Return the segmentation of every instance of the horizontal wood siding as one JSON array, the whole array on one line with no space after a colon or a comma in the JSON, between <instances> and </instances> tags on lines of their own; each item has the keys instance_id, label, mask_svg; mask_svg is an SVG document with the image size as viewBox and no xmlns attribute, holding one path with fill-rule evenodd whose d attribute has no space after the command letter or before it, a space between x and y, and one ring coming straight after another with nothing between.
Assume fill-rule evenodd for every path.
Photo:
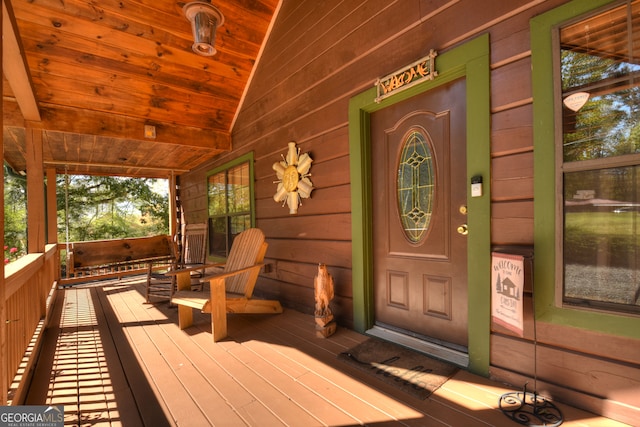
<instances>
[{"instance_id":1,"label":"horizontal wood siding","mask_svg":"<svg viewBox=\"0 0 640 427\"><path fill-rule=\"evenodd\" d=\"M529 388L561 400L571 401L586 409L632 424L640 418L640 343L634 340L610 336L554 324L534 323L533 316L535 302L531 278L529 274L526 279L524 301L524 337L518 337L512 332L492 322L491 350L491 375L495 379L523 386L527 381ZM491 91L492 129L491 133L492 177L492 223L491 238L494 249L526 255L535 262L535 249L533 245L533 125L529 19L564 2L550 1L533 7L491 28L492 87Z\"/></svg>"},{"instance_id":2,"label":"horizontal wood siding","mask_svg":"<svg viewBox=\"0 0 640 427\"><path fill-rule=\"evenodd\" d=\"M533 125L529 20L534 16L567 2L563 0L493 1L490 7L479 1L416 0L412 1L364 0L338 1L284 0L232 132L233 151L181 178L182 197L188 221L198 222L206 219L205 171L253 150L254 154L257 226L264 230L270 245L266 258L268 268L259 279L256 292L308 313L313 311L313 280L319 263L326 263L336 282L335 312L339 323L349 327L353 322L351 291L351 223L359 220L350 215L350 198L347 103L351 97L371 87L378 77L398 69L427 54L430 48L442 52L488 31L491 45L491 179L492 222L491 239L494 249L508 249L535 258L533 231ZM529 273L525 298L525 333L523 339L493 323L491 343L491 373L496 379L515 382L535 376L554 393L609 417L626 419L640 409L638 401L640 357L639 343L555 325L534 324L532 281ZM313 157L311 176L315 189L294 216L273 200L275 175L271 166L285 154L289 140ZM615 348L635 348L618 352L604 350L615 344ZM540 344L534 361L536 339Z\"/></svg>"}]
</instances>

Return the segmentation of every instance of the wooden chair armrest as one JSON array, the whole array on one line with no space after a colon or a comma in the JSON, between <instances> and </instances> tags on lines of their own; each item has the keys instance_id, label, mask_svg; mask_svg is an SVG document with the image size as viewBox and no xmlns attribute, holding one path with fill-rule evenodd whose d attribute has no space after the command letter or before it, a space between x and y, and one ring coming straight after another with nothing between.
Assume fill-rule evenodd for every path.
<instances>
[{"instance_id":1,"label":"wooden chair armrest","mask_svg":"<svg viewBox=\"0 0 640 427\"><path fill-rule=\"evenodd\" d=\"M206 276L201 279L204 281L210 281L216 279L221 279L234 276L243 273L250 271L257 268L258 269L262 268L264 263L258 263L251 266L236 270L228 272L224 272L216 274Z\"/></svg>"},{"instance_id":2,"label":"wooden chair armrest","mask_svg":"<svg viewBox=\"0 0 640 427\"><path fill-rule=\"evenodd\" d=\"M166 275L177 275L181 273L196 271L208 268L218 267L224 264L216 263L215 263L213 264L205 264L189 267L177 269L166 273Z\"/></svg>"}]
</instances>

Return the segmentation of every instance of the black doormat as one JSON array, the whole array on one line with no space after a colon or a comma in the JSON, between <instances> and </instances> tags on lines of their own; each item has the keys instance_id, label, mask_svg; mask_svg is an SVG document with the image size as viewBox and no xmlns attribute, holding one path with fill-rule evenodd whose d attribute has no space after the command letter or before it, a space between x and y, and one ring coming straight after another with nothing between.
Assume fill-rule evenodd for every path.
<instances>
[{"instance_id":1,"label":"black doormat","mask_svg":"<svg viewBox=\"0 0 640 427\"><path fill-rule=\"evenodd\" d=\"M456 366L437 360L417 352L395 344L372 338L370 338L360 344L338 355L339 359L373 376L378 379L418 398L424 400L449 379L458 370Z\"/></svg>"}]
</instances>

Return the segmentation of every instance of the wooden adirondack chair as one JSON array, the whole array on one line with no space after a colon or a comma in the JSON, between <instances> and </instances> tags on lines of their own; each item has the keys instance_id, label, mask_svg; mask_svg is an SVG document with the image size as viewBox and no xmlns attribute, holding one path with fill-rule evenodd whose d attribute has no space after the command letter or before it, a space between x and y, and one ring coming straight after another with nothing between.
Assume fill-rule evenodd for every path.
<instances>
[{"instance_id":1,"label":"wooden adirondack chair","mask_svg":"<svg viewBox=\"0 0 640 427\"><path fill-rule=\"evenodd\" d=\"M171 300L176 287L176 275L171 272L184 269L189 269L190 281L190 286L194 289L203 289L202 280L205 271L206 253L207 223L201 224L186 224L183 233L181 246L179 250L175 248L175 252L181 254L175 256L173 261L162 271L153 271L150 267L147 273L146 294L146 300L149 304L151 297L155 300Z\"/></svg>"},{"instance_id":2,"label":"wooden adirondack chair","mask_svg":"<svg viewBox=\"0 0 640 427\"><path fill-rule=\"evenodd\" d=\"M252 298L254 288L268 245L261 229L253 228L241 232L234 240L229 255L225 264L217 264L223 266L223 270L219 273L204 277L203 280L209 282L210 288L210 294L190 290L189 272L193 269L184 269L176 271L178 291L172 296L172 303L178 305L179 323L180 328L184 329L192 325L194 307L206 313L211 313L212 332L214 343L227 336L227 313L282 313L282 306L278 300L264 300Z\"/></svg>"}]
</instances>

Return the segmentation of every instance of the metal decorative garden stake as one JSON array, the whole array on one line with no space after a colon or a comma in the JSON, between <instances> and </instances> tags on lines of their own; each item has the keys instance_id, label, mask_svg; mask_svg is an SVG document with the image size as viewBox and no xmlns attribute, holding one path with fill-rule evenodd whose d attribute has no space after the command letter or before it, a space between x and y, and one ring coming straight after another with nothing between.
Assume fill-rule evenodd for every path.
<instances>
[{"instance_id":1,"label":"metal decorative garden stake","mask_svg":"<svg viewBox=\"0 0 640 427\"><path fill-rule=\"evenodd\" d=\"M538 395L536 391L532 392L527 391L527 383L524 384L523 391L519 392L511 392L503 394L499 399L499 408L507 417L520 424L532 427L556 427L561 425L564 421L562 413L559 408L545 398ZM534 333L534 380L537 385L537 336L535 318L533 323ZM535 297L532 295L533 311L535 314Z\"/></svg>"},{"instance_id":2,"label":"metal decorative garden stake","mask_svg":"<svg viewBox=\"0 0 640 427\"><path fill-rule=\"evenodd\" d=\"M563 416L560 410L553 403L533 392L527 392L527 384L524 385L523 391L506 393L501 396L499 402L499 407L503 413L517 423L528 426L547 426L551 427L560 426L563 421Z\"/></svg>"}]
</instances>

